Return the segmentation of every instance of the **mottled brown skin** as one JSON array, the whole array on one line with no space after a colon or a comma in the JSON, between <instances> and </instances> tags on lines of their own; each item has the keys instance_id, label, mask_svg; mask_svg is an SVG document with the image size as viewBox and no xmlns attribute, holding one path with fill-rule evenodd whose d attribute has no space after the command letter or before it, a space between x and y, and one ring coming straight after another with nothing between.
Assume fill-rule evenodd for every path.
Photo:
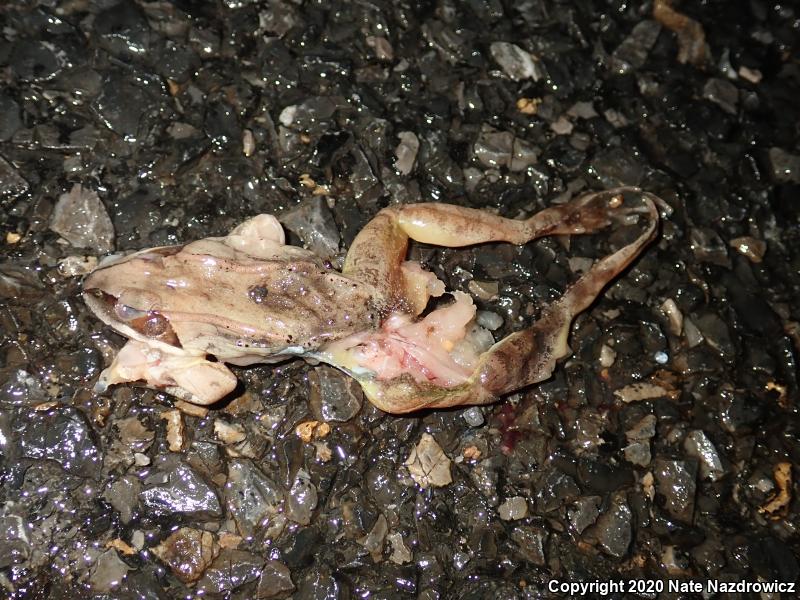
<instances>
[{"instance_id":1,"label":"mottled brown skin","mask_svg":"<svg viewBox=\"0 0 800 600\"><path fill-rule=\"evenodd\" d=\"M96 314L110 325L115 326L114 307L117 302L142 310L155 310L167 318L177 337L170 345L181 348L196 348L238 365L220 346L226 344L249 348L262 359L271 354L277 354L287 347L300 347L310 350L377 325L379 311L374 302L376 295L371 287L360 284L330 268L326 268L315 255L299 248L283 245L280 257L249 260L239 257L224 260L217 257L215 269L207 274L203 262L209 239L183 246L152 249L126 257L123 262L98 269L87 278L84 284L86 301ZM183 281L184 285L167 289L167 281ZM203 335L197 335L201 324L206 326ZM106 295L107 301L97 296L98 290Z\"/></svg>"}]
</instances>

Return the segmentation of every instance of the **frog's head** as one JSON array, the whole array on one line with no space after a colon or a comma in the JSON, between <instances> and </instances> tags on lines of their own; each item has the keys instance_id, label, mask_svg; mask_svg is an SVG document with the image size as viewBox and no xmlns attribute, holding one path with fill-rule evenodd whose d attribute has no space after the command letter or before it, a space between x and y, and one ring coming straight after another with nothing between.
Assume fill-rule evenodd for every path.
<instances>
[{"instance_id":1,"label":"frog's head","mask_svg":"<svg viewBox=\"0 0 800 600\"><path fill-rule=\"evenodd\" d=\"M176 254L181 250L180 245L150 249L123 257L115 257L105 260L84 280L83 293L86 304L99 319L126 337L149 343L168 351L181 348L180 342L171 325L168 317L161 312L164 308L162 300L152 282L162 279L163 266L162 258Z\"/></svg>"}]
</instances>

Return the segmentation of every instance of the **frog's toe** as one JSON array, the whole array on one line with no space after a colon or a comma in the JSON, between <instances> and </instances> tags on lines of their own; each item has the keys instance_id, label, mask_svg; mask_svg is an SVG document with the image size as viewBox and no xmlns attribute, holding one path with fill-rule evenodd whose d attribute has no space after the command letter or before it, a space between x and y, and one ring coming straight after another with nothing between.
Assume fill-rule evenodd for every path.
<instances>
[{"instance_id":1,"label":"frog's toe","mask_svg":"<svg viewBox=\"0 0 800 600\"><path fill-rule=\"evenodd\" d=\"M222 363L208 361L202 356L166 354L143 343L135 340L129 340L108 368L103 371L94 387L95 392L104 394L111 385L125 382L144 381L149 387L167 392L189 402L200 405L207 405L215 403L233 391L238 383L234 374Z\"/></svg>"},{"instance_id":2,"label":"frog's toe","mask_svg":"<svg viewBox=\"0 0 800 600\"><path fill-rule=\"evenodd\" d=\"M624 192L636 191L634 188L619 188L615 189L589 193L572 202L554 208L561 212L561 222L558 228L559 233L581 234L594 232L616 223L623 222L630 214L638 209L638 205L625 200ZM532 218L536 220L536 215Z\"/></svg>"}]
</instances>

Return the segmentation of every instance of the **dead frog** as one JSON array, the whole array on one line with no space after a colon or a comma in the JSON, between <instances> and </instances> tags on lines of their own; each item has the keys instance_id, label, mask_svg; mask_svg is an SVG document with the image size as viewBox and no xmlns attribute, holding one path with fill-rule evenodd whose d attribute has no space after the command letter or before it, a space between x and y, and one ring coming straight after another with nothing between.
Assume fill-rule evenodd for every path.
<instances>
[{"instance_id":1,"label":"dead frog","mask_svg":"<svg viewBox=\"0 0 800 600\"><path fill-rule=\"evenodd\" d=\"M203 239L183 245L153 248L104 263L84 280L84 295L87 305L102 321L130 339L100 378L95 390L102 392L111 384L140 380L194 404L209 405L231 393L238 381L224 363L243 366L301 356L331 364L356 378L373 404L390 413L405 413L425 408L483 404L550 376L557 360L569 355L567 339L572 319L588 307L608 283L626 267L655 235L659 218L653 196L632 187L587 194L569 203L544 209L525 220L506 219L487 212L437 202L390 207L380 211L354 239L340 274L308 250L285 245L284 232L275 217L261 214L239 225L228 236ZM646 222L635 240L595 264L543 311L533 326L495 342L490 333L474 324L476 309L467 293L453 292L454 302L421 316L430 298L444 294L444 284L417 264L405 260L409 239L456 248L498 240L521 245L544 235L589 233L613 224L635 224L642 216Z\"/></svg>"}]
</instances>

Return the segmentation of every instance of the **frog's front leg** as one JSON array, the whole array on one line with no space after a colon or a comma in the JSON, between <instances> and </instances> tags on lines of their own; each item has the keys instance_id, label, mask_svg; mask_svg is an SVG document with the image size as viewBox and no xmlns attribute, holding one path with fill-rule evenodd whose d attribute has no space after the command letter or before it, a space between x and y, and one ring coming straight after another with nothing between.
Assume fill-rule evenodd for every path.
<instances>
[{"instance_id":1,"label":"frog's front leg","mask_svg":"<svg viewBox=\"0 0 800 600\"><path fill-rule=\"evenodd\" d=\"M506 241L519 244L546 234L586 233L643 213L647 219L645 229L634 241L599 261L570 287L561 298L545 308L539 320L529 329L515 333L495 344L480 356L470 375L448 386L407 374L385 378L353 363L350 356L344 365L359 381L372 402L387 412L404 413L424 408L488 403L507 393L550 377L557 360L570 354L567 342L570 324L576 315L587 308L611 280L628 266L655 234L659 219L653 195L631 188L622 188L587 195L565 205L547 209L524 221L510 220L474 210L439 204L423 204L382 211L365 230L374 227L368 238L356 239L346 262L346 273L361 277L378 287L385 281L387 298L396 299L404 290L402 265L408 238L440 245L461 246L490 241Z\"/></svg>"},{"instance_id":2,"label":"frog's front leg","mask_svg":"<svg viewBox=\"0 0 800 600\"><path fill-rule=\"evenodd\" d=\"M102 393L110 386L119 383L138 381L143 381L150 387L163 390L170 394L192 403L200 405L210 405L220 400L234 390L237 384L236 376L222 363L207 361L204 356L194 356L182 354L170 354L147 344L136 340L129 340L118 353L111 365L102 372L95 388L95 392Z\"/></svg>"}]
</instances>

